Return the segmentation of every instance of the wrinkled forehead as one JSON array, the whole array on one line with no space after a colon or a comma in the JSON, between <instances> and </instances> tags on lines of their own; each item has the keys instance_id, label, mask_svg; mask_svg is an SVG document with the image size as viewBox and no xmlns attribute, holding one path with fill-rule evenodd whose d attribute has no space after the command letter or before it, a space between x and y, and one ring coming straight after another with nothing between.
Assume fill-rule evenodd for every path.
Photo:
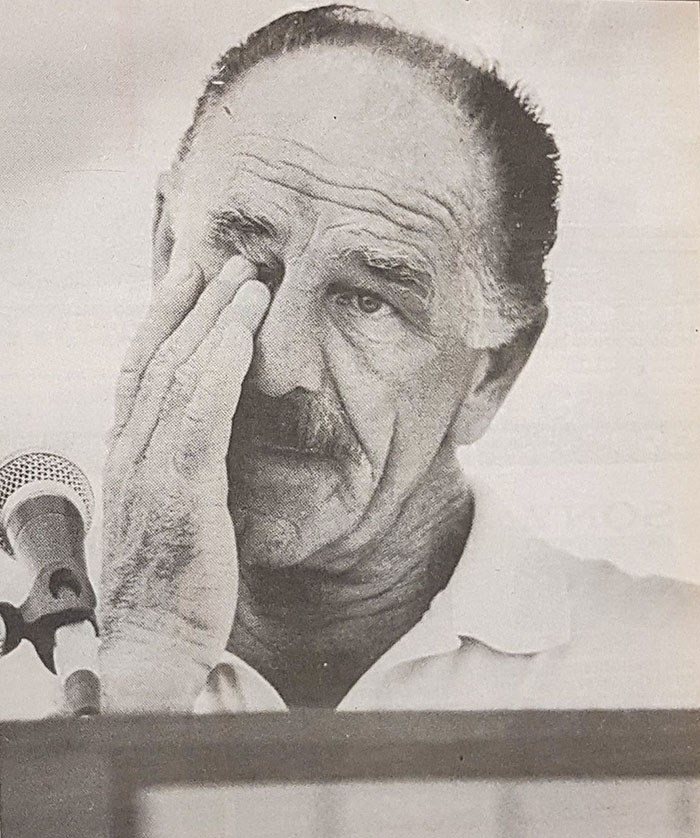
<instances>
[{"instance_id":1,"label":"wrinkled forehead","mask_svg":"<svg viewBox=\"0 0 700 838\"><path fill-rule=\"evenodd\" d=\"M453 107L439 96L414 70L390 58L379 57L359 48L325 48L314 48L257 65L213 106L203 120L182 171L182 194L190 216L219 201L233 188L253 193L255 180L270 184L270 199L278 202L286 212L302 214L318 210L319 202L352 206L386 217L386 222L459 241L490 213L494 183L490 159L479 139Z\"/></svg>"}]
</instances>

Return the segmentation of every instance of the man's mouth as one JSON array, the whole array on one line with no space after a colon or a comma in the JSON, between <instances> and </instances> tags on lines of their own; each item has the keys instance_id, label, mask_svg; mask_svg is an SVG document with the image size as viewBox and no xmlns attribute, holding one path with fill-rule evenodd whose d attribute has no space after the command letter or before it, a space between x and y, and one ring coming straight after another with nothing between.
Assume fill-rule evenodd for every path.
<instances>
[{"instance_id":1,"label":"man's mouth","mask_svg":"<svg viewBox=\"0 0 700 838\"><path fill-rule=\"evenodd\" d=\"M293 504L310 494L315 495L319 490L324 491L337 484L342 477L336 460L311 449L294 446L278 442L249 440L246 445L230 451L228 467L230 484L233 489L243 493L240 497L247 497L249 502L274 506L278 504L285 506L289 503Z\"/></svg>"},{"instance_id":2,"label":"man's mouth","mask_svg":"<svg viewBox=\"0 0 700 838\"><path fill-rule=\"evenodd\" d=\"M296 457L321 460L328 458L319 448L302 448L298 446L280 442L271 442L268 440L261 440L254 442L250 445L250 450L256 453L276 455L283 457Z\"/></svg>"},{"instance_id":3,"label":"man's mouth","mask_svg":"<svg viewBox=\"0 0 700 838\"><path fill-rule=\"evenodd\" d=\"M301 447L283 443L261 440L250 443L248 447L248 455L252 457L277 457L303 463L330 461L330 457L319 449L315 448Z\"/></svg>"}]
</instances>

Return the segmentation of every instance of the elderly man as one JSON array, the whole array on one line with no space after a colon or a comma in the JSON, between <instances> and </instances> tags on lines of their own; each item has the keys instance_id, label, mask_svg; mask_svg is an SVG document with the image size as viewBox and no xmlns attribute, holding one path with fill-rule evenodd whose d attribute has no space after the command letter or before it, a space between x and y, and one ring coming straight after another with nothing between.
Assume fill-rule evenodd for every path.
<instances>
[{"instance_id":1,"label":"elderly man","mask_svg":"<svg viewBox=\"0 0 700 838\"><path fill-rule=\"evenodd\" d=\"M633 581L609 565L587 564L560 554L518 529L494 501L464 481L454 451L482 436L528 358L546 320L544 260L555 240L558 178L556 143L530 106L492 71L480 69L445 48L350 6L330 6L280 17L222 57L200 100L171 171L162 178L155 207L155 299L126 359L118 388L116 422L105 474L104 568L101 583L102 667L108 710L264 710L324 705L344 709L628 706L697 704L700 688L692 639L676 631L685 616L696 626L699 598L691 587L663 580Z\"/></svg>"}]
</instances>

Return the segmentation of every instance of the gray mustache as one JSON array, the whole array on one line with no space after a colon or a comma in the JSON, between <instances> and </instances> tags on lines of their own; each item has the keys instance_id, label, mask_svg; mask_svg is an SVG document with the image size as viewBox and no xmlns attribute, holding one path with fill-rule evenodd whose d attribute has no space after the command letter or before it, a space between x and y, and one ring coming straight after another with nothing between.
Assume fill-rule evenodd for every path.
<instances>
[{"instance_id":1,"label":"gray mustache","mask_svg":"<svg viewBox=\"0 0 700 838\"><path fill-rule=\"evenodd\" d=\"M325 397L302 389L297 389L280 397L270 397L251 385L244 383L234 420L231 441L231 454L244 454L248 446L269 446L341 461L358 458L361 450L358 440L343 411Z\"/></svg>"}]
</instances>

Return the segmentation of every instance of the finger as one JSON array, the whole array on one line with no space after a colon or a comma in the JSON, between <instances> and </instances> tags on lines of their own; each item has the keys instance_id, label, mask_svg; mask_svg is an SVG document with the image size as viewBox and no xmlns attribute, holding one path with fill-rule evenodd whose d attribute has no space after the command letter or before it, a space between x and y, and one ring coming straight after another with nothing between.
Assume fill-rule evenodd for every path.
<instances>
[{"instance_id":1,"label":"finger","mask_svg":"<svg viewBox=\"0 0 700 838\"><path fill-rule=\"evenodd\" d=\"M177 469L182 476L190 477L215 463L222 462L227 448L231 429L231 422L237 407L242 384L252 361L255 334L263 319L270 301L269 291L261 282L253 281L243 285L225 312L224 330L218 343L212 347L191 399L184 410L174 461Z\"/></svg>"},{"instance_id":2,"label":"finger","mask_svg":"<svg viewBox=\"0 0 700 838\"><path fill-rule=\"evenodd\" d=\"M169 256L169 265L164 277L158 286L158 290L165 292L168 288L177 286L181 282L181 277L188 274L193 264L198 262L193 256L191 251L184 247L179 247L179 239L175 244Z\"/></svg>"},{"instance_id":3,"label":"finger","mask_svg":"<svg viewBox=\"0 0 700 838\"><path fill-rule=\"evenodd\" d=\"M242 257L235 257L226 264L218 278L211 282L201 294L195 306L172 335L163 343L153 357L141 379L140 387L134 401L134 405L123 435L131 458L139 457L146 448L161 414L164 400L174 384L177 389L188 385L188 380L174 380L176 374L181 378L186 374L187 362L212 332L216 332L218 319L243 283L255 275L255 267Z\"/></svg>"},{"instance_id":4,"label":"finger","mask_svg":"<svg viewBox=\"0 0 700 838\"><path fill-rule=\"evenodd\" d=\"M247 335L254 335L269 300L269 292L260 282L249 282L245 283L221 315L214 328L185 363L175 371L169 391L161 404L159 424L164 428L164 433L171 435L178 432L182 417L194 397L198 387L207 388L206 372L215 377L217 383L220 376L228 372L236 376L240 366L237 362L239 356L234 352L223 366L219 363L222 356L214 357L228 330L232 328L246 347ZM244 378L250 363L244 360L240 376ZM172 419L176 424L175 428L164 427Z\"/></svg>"},{"instance_id":5,"label":"finger","mask_svg":"<svg viewBox=\"0 0 700 838\"><path fill-rule=\"evenodd\" d=\"M125 357L117 383L115 403L115 420L112 438L117 437L129 419L144 371L159 347L183 320L194 305L202 289L203 273L199 266L190 264L185 268L173 271L167 288L163 287L155 297L142 324L134 337Z\"/></svg>"}]
</instances>

